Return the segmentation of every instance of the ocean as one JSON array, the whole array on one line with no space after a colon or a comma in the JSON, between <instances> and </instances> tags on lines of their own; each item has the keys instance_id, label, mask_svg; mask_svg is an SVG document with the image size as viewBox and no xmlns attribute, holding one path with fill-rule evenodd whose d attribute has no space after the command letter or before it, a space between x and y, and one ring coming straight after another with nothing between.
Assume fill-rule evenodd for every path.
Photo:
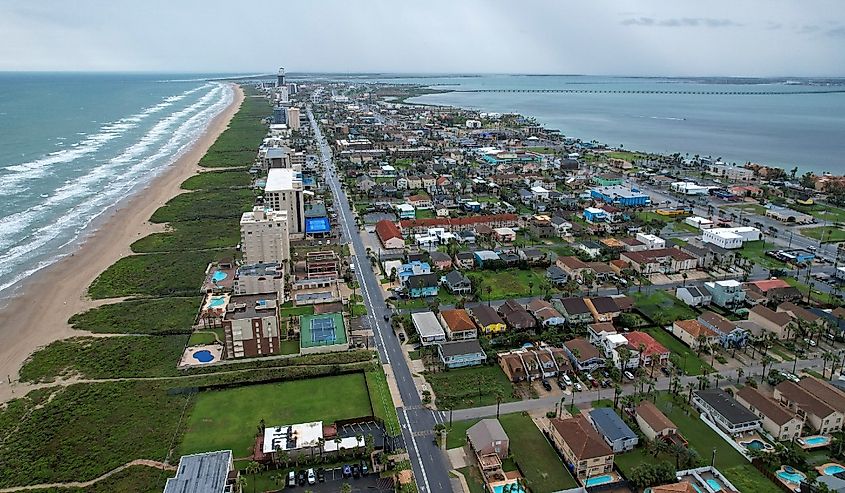
<instances>
[{"instance_id":1,"label":"ocean","mask_svg":"<svg viewBox=\"0 0 845 493\"><path fill-rule=\"evenodd\" d=\"M721 157L728 162L744 163L748 161L790 168L797 165L802 172L845 174L845 80L686 78L645 78L623 77L490 75L474 76L410 77L400 76L347 77L346 80L366 81L370 79L393 83L412 83L445 90L536 90L545 89L579 91L570 93L456 92L426 95L410 99L410 102L461 107L491 112L514 112L535 118L546 127L560 130L564 135L639 151ZM763 94L712 94L730 92Z\"/></svg>"},{"instance_id":2,"label":"ocean","mask_svg":"<svg viewBox=\"0 0 845 493\"><path fill-rule=\"evenodd\" d=\"M158 74L96 74L0 73L0 222L0 297L8 296L22 280L71 252L101 215L147 183L185 152L202 134L212 119L226 108L235 95L227 84L206 81L195 75L185 76Z\"/></svg>"}]
</instances>

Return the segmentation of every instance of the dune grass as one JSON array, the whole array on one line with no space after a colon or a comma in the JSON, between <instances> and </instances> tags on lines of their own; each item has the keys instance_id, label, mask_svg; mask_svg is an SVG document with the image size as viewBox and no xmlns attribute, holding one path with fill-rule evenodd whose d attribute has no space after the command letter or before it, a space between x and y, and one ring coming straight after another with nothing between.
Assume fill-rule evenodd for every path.
<instances>
[{"instance_id":1,"label":"dune grass","mask_svg":"<svg viewBox=\"0 0 845 493\"><path fill-rule=\"evenodd\" d=\"M141 300L129 300L121 302L103 305L72 316L69 321L73 328L97 333L132 334L190 333L202 298L196 297L168 298Z\"/></svg>"}]
</instances>

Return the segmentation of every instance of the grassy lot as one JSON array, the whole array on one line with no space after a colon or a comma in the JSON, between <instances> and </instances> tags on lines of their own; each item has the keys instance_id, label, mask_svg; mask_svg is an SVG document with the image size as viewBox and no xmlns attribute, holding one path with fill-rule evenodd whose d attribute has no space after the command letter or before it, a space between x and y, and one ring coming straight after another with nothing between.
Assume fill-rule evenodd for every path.
<instances>
[{"instance_id":1,"label":"grassy lot","mask_svg":"<svg viewBox=\"0 0 845 493\"><path fill-rule=\"evenodd\" d=\"M503 403L516 400L513 394L513 386L498 366L481 366L479 367L455 369L437 373L427 373L424 378L431 386L435 395L437 407L442 410L450 408L459 409L496 404L496 391L501 392Z\"/></svg>"},{"instance_id":2,"label":"grassy lot","mask_svg":"<svg viewBox=\"0 0 845 493\"><path fill-rule=\"evenodd\" d=\"M800 229L801 234L807 237L819 240L823 240L824 243L832 243L845 241L845 230L835 226L827 226L823 227L804 228Z\"/></svg>"},{"instance_id":3,"label":"grassy lot","mask_svg":"<svg viewBox=\"0 0 845 493\"><path fill-rule=\"evenodd\" d=\"M401 433L398 417L393 402L388 385L386 375L382 369L378 368L365 373L366 382L374 415L384 421L388 434L395 436Z\"/></svg>"},{"instance_id":4,"label":"grassy lot","mask_svg":"<svg viewBox=\"0 0 845 493\"><path fill-rule=\"evenodd\" d=\"M235 252L228 250L218 250L214 251L184 252L161 254L132 255L122 258L110 266L98 276L88 288L88 295L95 299L137 295L160 296L179 296L194 295L200 287L208 263L225 257L232 258Z\"/></svg>"},{"instance_id":5,"label":"grassy lot","mask_svg":"<svg viewBox=\"0 0 845 493\"><path fill-rule=\"evenodd\" d=\"M257 426L262 418L268 426L299 423L320 420L330 423L340 419L367 416L373 413L370 403L364 373L354 373L345 375L258 385L204 392L197 396L196 403L188 419L186 433L179 450L182 455L204 451L232 449L235 457L245 457L251 454Z\"/></svg>"},{"instance_id":6,"label":"grassy lot","mask_svg":"<svg viewBox=\"0 0 845 493\"><path fill-rule=\"evenodd\" d=\"M290 307L286 307L280 308L280 316L281 318L297 316L304 315L314 315L314 308L311 304L306 306Z\"/></svg>"},{"instance_id":7,"label":"grassy lot","mask_svg":"<svg viewBox=\"0 0 845 493\"><path fill-rule=\"evenodd\" d=\"M435 211L431 209L416 209L415 214L416 218L419 219L434 218L435 216Z\"/></svg>"},{"instance_id":8,"label":"grassy lot","mask_svg":"<svg viewBox=\"0 0 845 493\"><path fill-rule=\"evenodd\" d=\"M266 134L267 127L262 120L271 114L272 110L266 99L257 97L250 97L253 88L243 87L246 96L239 110L230 122L229 126L219 137L200 161L200 165L206 167L223 167L248 166L252 164L255 158L258 148Z\"/></svg>"},{"instance_id":9,"label":"grassy lot","mask_svg":"<svg viewBox=\"0 0 845 493\"><path fill-rule=\"evenodd\" d=\"M229 218L227 219L210 219L199 221L184 221L168 223L166 231L153 233L132 243L131 248L134 253L170 252L205 249L234 248L240 241L239 218Z\"/></svg>"},{"instance_id":10,"label":"grassy lot","mask_svg":"<svg viewBox=\"0 0 845 493\"><path fill-rule=\"evenodd\" d=\"M411 360L420 360L422 357L420 350L415 350L413 351L409 351L409 356Z\"/></svg>"},{"instance_id":11,"label":"grassy lot","mask_svg":"<svg viewBox=\"0 0 845 493\"><path fill-rule=\"evenodd\" d=\"M179 433L179 418L186 404L186 396L168 395L165 388L150 382L109 382L96 384L79 384L60 389L43 389L13 401L0 411L0 434L4 439L4 446L0 448L0 487L57 482L82 481L93 479L133 459L142 458L161 460L167 457L169 448ZM87 489L84 491L148 491L127 486L127 489ZM56 394L48 401L48 397L55 390Z\"/></svg>"},{"instance_id":12,"label":"grassy lot","mask_svg":"<svg viewBox=\"0 0 845 493\"><path fill-rule=\"evenodd\" d=\"M643 212L639 212L634 215L635 218L643 222L652 222L656 221L666 223L674 222L676 219L675 217L658 214L655 212L645 211Z\"/></svg>"},{"instance_id":13,"label":"grassy lot","mask_svg":"<svg viewBox=\"0 0 845 493\"><path fill-rule=\"evenodd\" d=\"M73 328L98 333L120 333L143 334L170 333L190 333L198 309L202 299L198 297L186 297L182 298L168 298L144 300L133 300L103 305L72 316L69 321Z\"/></svg>"},{"instance_id":14,"label":"grassy lot","mask_svg":"<svg viewBox=\"0 0 845 493\"><path fill-rule=\"evenodd\" d=\"M671 226L674 231L680 233L689 233L696 234L701 233L699 229L686 223L682 221L676 221L671 223Z\"/></svg>"},{"instance_id":15,"label":"grassy lot","mask_svg":"<svg viewBox=\"0 0 845 493\"><path fill-rule=\"evenodd\" d=\"M252 178L249 173L239 170L227 170L225 171L218 171L204 172L196 175L189 178L181 184L181 188L185 190L218 189L241 188L249 187L252 182Z\"/></svg>"},{"instance_id":16,"label":"grassy lot","mask_svg":"<svg viewBox=\"0 0 845 493\"><path fill-rule=\"evenodd\" d=\"M689 442L690 447L696 450L702 458L708 462L714 448L716 451L716 466L742 493L769 493L778 489L774 485L733 448L698 418L698 414L685 405L672 401L668 393L660 393L657 402L658 407L676 424L683 435Z\"/></svg>"},{"instance_id":17,"label":"grassy lot","mask_svg":"<svg viewBox=\"0 0 845 493\"><path fill-rule=\"evenodd\" d=\"M52 381L59 377L77 375L84 378L147 377L177 375L176 366L188 339L186 335L163 336L87 337L77 337L56 341L32 354L20 370L21 381L39 382Z\"/></svg>"},{"instance_id":18,"label":"grassy lot","mask_svg":"<svg viewBox=\"0 0 845 493\"><path fill-rule=\"evenodd\" d=\"M766 208L758 204L740 204L736 205L731 205L726 207L726 213L730 213L732 209L742 210L743 211L753 213L758 215L765 216L766 212Z\"/></svg>"},{"instance_id":19,"label":"grassy lot","mask_svg":"<svg viewBox=\"0 0 845 493\"><path fill-rule=\"evenodd\" d=\"M772 257L766 256L765 253L766 249L772 250L775 245L762 241L752 241L748 242L745 242L740 250L740 254L744 257L768 269L780 269L786 267L785 263Z\"/></svg>"},{"instance_id":20,"label":"grassy lot","mask_svg":"<svg viewBox=\"0 0 845 493\"><path fill-rule=\"evenodd\" d=\"M162 471L158 469L144 466L132 466L86 488L41 488L29 490L35 493L105 493L122 492L149 493L160 493L163 489L168 478L176 474L169 471Z\"/></svg>"},{"instance_id":21,"label":"grassy lot","mask_svg":"<svg viewBox=\"0 0 845 493\"><path fill-rule=\"evenodd\" d=\"M466 273L472 282L475 292L479 294L481 300L485 300L489 298L500 299L524 297L541 293L541 287L545 281L545 271L541 269L524 270L516 269L508 269L496 271L475 271ZM533 284L533 289L529 293L529 282ZM490 294L486 291L488 287L492 288Z\"/></svg>"},{"instance_id":22,"label":"grassy lot","mask_svg":"<svg viewBox=\"0 0 845 493\"><path fill-rule=\"evenodd\" d=\"M508 414L500 417L500 421L510 441L510 452L524 475L531 491L538 493L547 493L577 487L577 484L555 451L528 415L519 414Z\"/></svg>"},{"instance_id":23,"label":"grassy lot","mask_svg":"<svg viewBox=\"0 0 845 493\"><path fill-rule=\"evenodd\" d=\"M810 292L810 286L806 284L801 280L797 279L793 277L783 277L782 279L792 286L798 289L802 295L805 299L809 290ZM812 296L818 299L821 297L828 297L824 293L814 288L812 290Z\"/></svg>"},{"instance_id":24,"label":"grassy lot","mask_svg":"<svg viewBox=\"0 0 845 493\"><path fill-rule=\"evenodd\" d=\"M469 428L480 421L480 419L470 419L472 420L458 421L453 421L451 428L449 430L447 437L447 449L462 447L466 444L466 433ZM448 421L446 423L448 427Z\"/></svg>"},{"instance_id":25,"label":"grassy lot","mask_svg":"<svg viewBox=\"0 0 845 493\"><path fill-rule=\"evenodd\" d=\"M532 147L527 147L526 150L532 152L534 152L540 154L554 154L557 152L555 149L546 147L534 146Z\"/></svg>"},{"instance_id":26,"label":"grassy lot","mask_svg":"<svg viewBox=\"0 0 845 493\"><path fill-rule=\"evenodd\" d=\"M677 338L660 327L643 329L669 350L672 354L677 356L677 363L687 375L699 375L715 371L710 365L696 355L695 351L692 350Z\"/></svg>"},{"instance_id":27,"label":"grassy lot","mask_svg":"<svg viewBox=\"0 0 845 493\"><path fill-rule=\"evenodd\" d=\"M426 300L422 298L417 298L413 299L402 299L394 304L400 309L412 309L427 308L428 304Z\"/></svg>"},{"instance_id":28,"label":"grassy lot","mask_svg":"<svg viewBox=\"0 0 845 493\"><path fill-rule=\"evenodd\" d=\"M638 293L633 294L635 301L634 306L655 323L662 326L669 325L677 320L683 320L697 318L698 313L682 301L676 298L669 291L656 291L650 294Z\"/></svg>"},{"instance_id":29,"label":"grassy lot","mask_svg":"<svg viewBox=\"0 0 845 493\"><path fill-rule=\"evenodd\" d=\"M629 151L614 151L601 154L609 159L611 158L620 159L628 161L632 161L640 159L645 159L647 156L641 153Z\"/></svg>"},{"instance_id":30,"label":"grassy lot","mask_svg":"<svg viewBox=\"0 0 845 493\"><path fill-rule=\"evenodd\" d=\"M791 204L789 207L801 212L813 215L816 218L821 221L826 220L830 222L845 222L845 209L827 204L821 204L817 203L809 206L798 204Z\"/></svg>"},{"instance_id":31,"label":"grassy lot","mask_svg":"<svg viewBox=\"0 0 845 493\"><path fill-rule=\"evenodd\" d=\"M280 342L280 354L298 354L300 349L299 340L284 340Z\"/></svg>"},{"instance_id":32,"label":"grassy lot","mask_svg":"<svg viewBox=\"0 0 845 493\"><path fill-rule=\"evenodd\" d=\"M465 478L469 487L469 493L486 493L484 484L484 480L479 469L474 466L466 466L457 470L465 477Z\"/></svg>"},{"instance_id":33,"label":"grassy lot","mask_svg":"<svg viewBox=\"0 0 845 493\"><path fill-rule=\"evenodd\" d=\"M248 189L238 189L234 190L204 190L188 193L183 193L174 197L152 214L150 221L154 223L193 221L205 221L211 219L225 219L240 218L243 212L250 210L255 198L255 193Z\"/></svg>"},{"instance_id":34,"label":"grassy lot","mask_svg":"<svg viewBox=\"0 0 845 493\"><path fill-rule=\"evenodd\" d=\"M188 346L201 345L211 344L216 342L217 340L216 334L213 332L203 332L199 331L191 334L187 344ZM223 342L222 340L219 342Z\"/></svg>"}]
</instances>

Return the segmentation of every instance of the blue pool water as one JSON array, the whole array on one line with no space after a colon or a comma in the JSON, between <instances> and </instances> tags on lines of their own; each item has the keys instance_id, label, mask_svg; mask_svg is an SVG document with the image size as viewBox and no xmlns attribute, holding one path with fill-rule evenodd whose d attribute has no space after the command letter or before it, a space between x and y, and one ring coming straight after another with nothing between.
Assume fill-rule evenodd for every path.
<instances>
[{"instance_id":1,"label":"blue pool water","mask_svg":"<svg viewBox=\"0 0 845 493\"><path fill-rule=\"evenodd\" d=\"M707 479L706 482L708 485L713 491L718 492L722 490L722 486L717 480L713 479Z\"/></svg>"},{"instance_id":2,"label":"blue pool water","mask_svg":"<svg viewBox=\"0 0 845 493\"><path fill-rule=\"evenodd\" d=\"M613 476L608 474L596 476L589 478L585 481L585 486L595 486L604 484L609 483L613 481Z\"/></svg>"},{"instance_id":3,"label":"blue pool water","mask_svg":"<svg viewBox=\"0 0 845 493\"><path fill-rule=\"evenodd\" d=\"M831 465L827 466L823 469L823 473L826 475L834 475L841 472L845 471L845 467L837 464L835 465Z\"/></svg>"},{"instance_id":4,"label":"blue pool water","mask_svg":"<svg viewBox=\"0 0 845 493\"><path fill-rule=\"evenodd\" d=\"M765 448L765 444L761 440L755 439L749 442L744 442L743 444L747 448L753 450L762 450Z\"/></svg>"},{"instance_id":5,"label":"blue pool water","mask_svg":"<svg viewBox=\"0 0 845 493\"><path fill-rule=\"evenodd\" d=\"M522 486L517 483L515 483L516 489L509 489L514 493L526 493L526 491ZM501 493L503 492L506 485L497 485L493 487L493 493Z\"/></svg>"},{"instance_id":6,"label":"blue pool water","mask_svg":"<svg viewBox=\"0 0 845 493\"><path fill-rule=\"evenodd\" d=\"M216 283L224 280L228 277L226 273L221 271L215 271L212 276L212 281Z\"/></svg>"},{"instance_id":7,"label":"blue pool water","mask_svg":"<svg viewBox=\"0 0 845 493\"><path fill-rule=\"evenodd\" d=\"M776 474L781 478L792 483L799 483L806 477L803 473L797 472L792 472L780 471Z\"/></svg>"},{"instance_id":8,"label":"blue pool water","mask_svg":"<svg viewBox=\"0 0 845 493\"><path fill-rule=\"evenodd\" d=\"M825 436L812 436L814 437L809 437L804 439L804 442L809 445L817 445L824 444L829 442L829 438Z\"/></svg>"},{"instance_id":9,"label":"blue pool water","mask_svg":"<svg viewBox=\"0 0 845 493\"><path fill-rule=\"evenodd\" d=\"M222 307L225 303L225 298L223 297L214 297L212 298L211 298L208 304L209 309L210 308L217 308Z\"/></svg>"},{"instance_id":10,"label":"blue pool water","mask_svg":"<svg viewBox=\"0 0 845 493\"><path fill-rule=\"evenodd\" d=\"M207 363L213 361L214 357L210 351L206 350L201 350L194 353L192 357L201 363Z\"/></svg>"}]
</instances>

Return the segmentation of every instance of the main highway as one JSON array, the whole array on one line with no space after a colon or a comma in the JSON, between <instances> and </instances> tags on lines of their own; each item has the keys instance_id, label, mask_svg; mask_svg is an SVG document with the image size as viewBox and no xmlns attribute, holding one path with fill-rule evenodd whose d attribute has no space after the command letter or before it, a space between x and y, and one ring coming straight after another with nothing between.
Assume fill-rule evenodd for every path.
<instances>
[{"instance_id":1,"label":"main highway","mask_svg":"<svg viewBox=\"0 0 845 493\"><path fill-rule=\"evenodd\" d=\"M442 413L432 411L423 406L409 367L394 331L384 319L391 313L387 306L379 283L372 269L354 219L347 197L337 176L330 149L309 106L307 112L320 153L324 171L325 181L332 191L334 199L334 207L338 214L343 240L350 244L351 252L350 264L354 265L361 292L373 330L380 361L390 367L402 401L397 410L405 446L409 454L418 489L422 493L452 491L445 455L435 443L433 429L439 423L443 423Z\"/></svg>"}]
</instances>

